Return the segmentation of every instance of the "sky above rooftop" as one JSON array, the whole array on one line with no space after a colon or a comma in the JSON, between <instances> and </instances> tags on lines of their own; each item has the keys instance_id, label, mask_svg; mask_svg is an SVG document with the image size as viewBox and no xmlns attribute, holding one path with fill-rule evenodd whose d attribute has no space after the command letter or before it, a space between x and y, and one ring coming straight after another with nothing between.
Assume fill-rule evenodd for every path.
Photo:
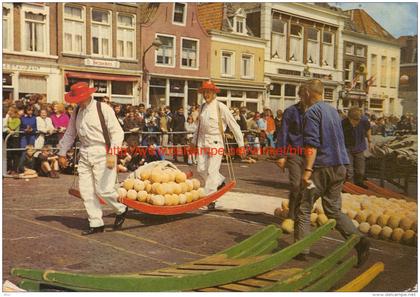
<instances>
[{"instance_id":1,"label":"sky above rooftop","mask_svg":"<svg viewBox=\"0 0 420 297\"><path fill-rule=\"evenodd\" d=\"M375 3L369 2L333 2L329 5L337 6L345 10L350 9L355 9L360 8L365 10L372 17L384 28L396 38L403 35L413 35L417 34L417 23L418 19L417 12L417 3L409 2L379 2Z\"/></svg>"}]
</instances>

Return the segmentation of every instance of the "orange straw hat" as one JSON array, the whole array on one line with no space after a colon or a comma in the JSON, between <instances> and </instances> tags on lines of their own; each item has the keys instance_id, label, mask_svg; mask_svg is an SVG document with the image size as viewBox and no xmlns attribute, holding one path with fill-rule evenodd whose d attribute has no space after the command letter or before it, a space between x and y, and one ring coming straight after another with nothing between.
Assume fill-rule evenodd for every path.
<instances>
[{"instance_id":1,"label":"orange straw hat","mask_svg":"<svg viewBox=\"0 0 420 297\"><path fill-rule=\"evenodd\" d=\"M202 93L206 90L209 90L215 92L215 93L219 93L220 91L221 90L214 85L211 81L204 81L202 84L201 88L197 91L200 93Z\"/></svg>"},{"instance_id":2,"label":"orange straw hat","mask_svg":"<svg viewBox=\"0 0 420 297\"><path fill-rule=\"evenodd\" d=\"M65 101L68 103L78 103L82 102L87 99L94 93L95 93L97 89L95 88L89 88L88 84L85 82L79 82L71 86L71 88L70 92L66 93L65 96Z\"/></svg>"}]
</instances>

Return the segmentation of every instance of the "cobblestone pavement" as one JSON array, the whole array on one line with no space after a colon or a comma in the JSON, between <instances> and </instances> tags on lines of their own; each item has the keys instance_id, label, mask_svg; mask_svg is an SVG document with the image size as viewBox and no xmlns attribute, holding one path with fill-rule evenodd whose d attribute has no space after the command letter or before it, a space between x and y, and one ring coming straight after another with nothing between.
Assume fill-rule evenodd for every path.
<instances>
[{"instance_id":1,"label":"cobblestone pavement","mask_svg":"<svg viewBox=\"0 0 420 297\"><path fill-rule=\"evenodd\" d=\"M3 280L17 281L9 275L11 267L53 268L59 270L68 270L104 273L126 273L144 271L186 262L216 253L244 239L270 223L279 223L278 219L267 214L229 210L209 212L202 210L187 214L170 217L155 217L131 211L121 231L104 233L86 237L80 235L81 230L87 227L86 214L81 201L68 195L67 190L73 182L73 177L64 175L57 179L39 178L27 181L7 178L3 180ZM365 269L377 261L384 261L386 270L365 290L370 291L401 291L413 288L417 282L417 248L405 246L389 242L373 240L372 255ZM281 173L272 162L262 161L254 165L234 163L238 184L234 191L287 198L287 174ZM308 263L292 260L287 266L305 266L325 255L341 242L341 238L336 231L315 245ZM115 216L105 207L105 224L110 228ZM279 244L280 248L292 243L292 237L288 235L281 238ZM364 270L353 269L342 282L349 281ZM180 169L187 171L189 166L179 165ZM239 209L241 201L237 201Z\"/></svg>"}]
</instances>

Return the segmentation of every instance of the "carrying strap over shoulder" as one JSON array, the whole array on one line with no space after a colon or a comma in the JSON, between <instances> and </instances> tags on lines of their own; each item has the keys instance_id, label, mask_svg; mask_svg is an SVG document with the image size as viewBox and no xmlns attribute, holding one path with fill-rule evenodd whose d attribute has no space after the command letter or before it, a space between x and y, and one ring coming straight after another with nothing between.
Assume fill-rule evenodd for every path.
<instances>
[{"instance_id":1,"label":"carrying strap over shoulder","mask_svg":"<svg viewBox=\"0 0 420 297\"><path fill-rule=\"evenodd\" d=\"M109 136L109 132L107 127L105 121L103 113L101 106L101 102L97 101L96 103L99 117L103 133L103 134L107 148L109 149L111 145L110 137Z\"/></svg>"},{"instance_id":2,"label":"carrying strap over shoulder","mask_svg":"<svg viewBox=\"0 0 420 297\"><path fill-rule=\"evenodd\" d=\"M198 117L198 122L197 133L195 146L198 147L198 142L200 130L201 122L200 117L202 113L205 103L202 103Z\"/></svg>"}]
</instances>

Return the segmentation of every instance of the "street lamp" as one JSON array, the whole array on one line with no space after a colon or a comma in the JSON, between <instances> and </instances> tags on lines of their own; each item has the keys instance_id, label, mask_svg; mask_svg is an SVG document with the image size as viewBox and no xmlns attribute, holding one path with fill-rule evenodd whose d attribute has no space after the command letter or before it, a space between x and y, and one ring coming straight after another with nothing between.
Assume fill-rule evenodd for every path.
<instances>
[{"instance_id":1,"label":"street lamp","mask_svg":"<svg viewBox=\"0 0 420 297\"><path fill-rule=\"evenodd\" d=\"M161 41L157 36L153 41L151 45L143 52L142 61L143 78L143 82L144 86L146 86L145 82L148 85L149 78L148 71L145 64L145 58L148 51L153 47L157 48L156 49L156 50L160 48L162 46L162 42ZM145 100L145 91L143 86L143 103Z\"/></svg>"}]
</instances>

